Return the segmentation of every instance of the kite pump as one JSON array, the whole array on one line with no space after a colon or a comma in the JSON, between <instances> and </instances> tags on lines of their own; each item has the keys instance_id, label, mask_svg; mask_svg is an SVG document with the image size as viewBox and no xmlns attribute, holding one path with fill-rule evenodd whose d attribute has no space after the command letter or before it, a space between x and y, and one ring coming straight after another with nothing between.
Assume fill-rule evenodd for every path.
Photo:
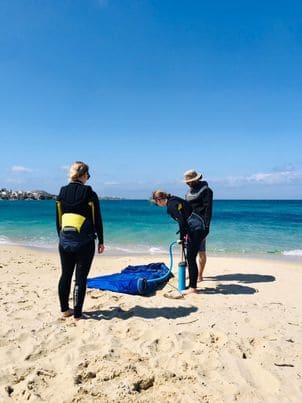
<instances>
[{"instance_id":1,"label":"kite pump","mask_svg":"<svg viewBox=\"0 0 302 403\"><path fill-rule=\"evenodd\" d=\"M186 289L186 268L187 264L186 249L186 245L184 240L182 243L181 241L182 251L182 259L180 263L179 261L178 268L178 289L180 292Z\"/></svg>"},{"instance_id":2,"label":"kite pump","mask_svg":"<svg viewBox=\"0 0 302 403\"><path fill-rule=\"evenodd\" d=\"M147 286L153 283L160 283L166 280L170 277L173 267L173 255L172 251L174 246L178 242L174 241L170 244L169 248L170 264L169 269L162 277L149 279L139 278L137 281L137 288L139 292L139 294L144 294L144 291L149 287Z\"/></svg>"}]
</instances>

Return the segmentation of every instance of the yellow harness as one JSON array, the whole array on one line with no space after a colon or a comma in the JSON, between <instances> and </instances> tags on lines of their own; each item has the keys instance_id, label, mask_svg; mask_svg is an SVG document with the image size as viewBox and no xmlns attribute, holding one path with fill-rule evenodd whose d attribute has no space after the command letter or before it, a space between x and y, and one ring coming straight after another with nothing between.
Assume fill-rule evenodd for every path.
<instances>
[{"instance_id":1,"label":"yellow harness","mask_svg":"<svg viewBox=\"0 0 302 403\"><path fill-rule=\"evenodd\" d=\"M74 229L78 232L80 232L82 226L86 219L87 218L79 214L71 213L66 213L62 214L62 208L61 201L57 201L57 206L59 225L62 231L63 231L67 229ZM95 207L93 202L89 202L88 205L89 205L91 209L93 225L95 224Z\"/></svg>"}]
</instances>

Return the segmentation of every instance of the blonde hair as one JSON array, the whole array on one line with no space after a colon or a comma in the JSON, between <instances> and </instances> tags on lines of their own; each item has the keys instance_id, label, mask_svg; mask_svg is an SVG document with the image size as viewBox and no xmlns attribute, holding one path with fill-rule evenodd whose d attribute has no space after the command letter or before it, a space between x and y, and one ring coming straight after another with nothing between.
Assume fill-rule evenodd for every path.
<instances>
[{"instance_id":1,"label":"blonde hair","mask_svg":"<svg viewBox=\"0 0 302 403\"><path fill-rule=\"evenodd\" d=\"M68 176L70 181L75 181L79 179L82 176L89 171L89 166L83 162L81 161L75 161L70 167Z\"/></svg>"},{"instance_id":2,"label":"blonde hair","mask_svg":"<svg viewBox=\"0 0 302 403\"><path fill-rule=\"evenodd\" d=\"M153 191L150 199L152 201L168 199L171 195L169 193L159 190L155 190L157 191Z\"/></svg>"}]
</instances>

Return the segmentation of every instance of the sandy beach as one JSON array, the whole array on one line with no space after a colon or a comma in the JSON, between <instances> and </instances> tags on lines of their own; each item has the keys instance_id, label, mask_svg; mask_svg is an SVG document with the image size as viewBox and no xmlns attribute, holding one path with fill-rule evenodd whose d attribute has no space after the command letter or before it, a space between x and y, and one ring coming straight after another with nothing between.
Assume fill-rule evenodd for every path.
<instances>
[{"instance_id":1,"label":"sandy beach","mask_svg":"<svg viewBox=\"0 0 302 403\"><path fill-rule=\"evenodd\" d=\"M172 278L166 286L151 296L135 296L88 289L83 310L91 315L89 319L75 322L73 318L61 319L57 294L57 286L60 270L58 254L54 253L2 245L0 262L1 278L0 308L1 312L0 353L0 401L67 402L286 402L300 402L302 398L302 271L301 262L288 262L284 260L222 257L209 257L204 282L200 284L199 293L180 299L166 298L177 295L177 277ZM161 261L169 263L166 256L113 257L104 255L95 258L89 277L117 272L128 265Z\"/></svg>"}]
</instances>

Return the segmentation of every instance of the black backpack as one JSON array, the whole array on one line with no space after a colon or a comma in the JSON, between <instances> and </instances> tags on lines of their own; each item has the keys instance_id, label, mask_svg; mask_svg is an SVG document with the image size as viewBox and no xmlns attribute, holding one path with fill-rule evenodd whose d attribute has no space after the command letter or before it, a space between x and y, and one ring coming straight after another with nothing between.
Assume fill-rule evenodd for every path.
<instances>
[{"instance_id":1,"label":"black backpack","mask_svg":"<svg viewBox=\"0 0 302 403\"><path fill-rule=\"evenodd\" d=\"M92 191L91 187L76 183L72 183L62 188L57 199L57 206L60 225L59 243L65 252L75 252L79 250L88 243L92 241L96 238L94 227L94 205L91 196Z\"/></svg>"}]
</instances>

